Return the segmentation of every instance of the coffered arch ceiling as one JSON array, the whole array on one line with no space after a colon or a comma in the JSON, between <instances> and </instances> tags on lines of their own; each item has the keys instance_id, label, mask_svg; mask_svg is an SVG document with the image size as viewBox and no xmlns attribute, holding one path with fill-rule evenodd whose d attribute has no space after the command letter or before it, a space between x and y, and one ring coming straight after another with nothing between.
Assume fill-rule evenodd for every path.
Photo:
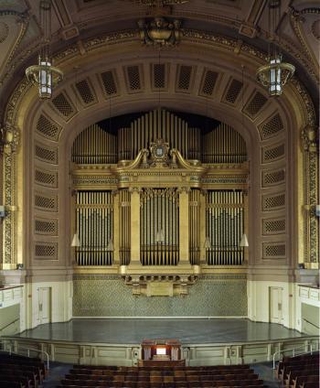
<instances>
[{"instance_id":1,"label":"coffered arch ceiling","mask_svg":"<svg viewBox=\"0 0 320 388\"><path fill-rule=\"evenodd\" d=\"M18 155L18 166L26 172L23 177L27 184L32 181L32 170L24 167L36 164L53 173L49 176L59 176L59 189L69 191L68 164L72 143L78 133L89 125L109 117L133 112L152 110L160 105L164 108L209 116L230 125L239 131L246 141L253 173L249 178L257 185L252 203L260 203L264 187L259 186L265 176L278 173L294 179L286 179L280 189L296 187L298 179L293 170L303 159L296 161L296 155L301 153L301 131L308 125L315 127L318 86L318 65L314 49L317 39L315 26L317 14L305 11L302 15L311 17L308 27L292 21L291 7L298 12L315 7L314 2L300 1L283 1L281 32L285 33L283 47L287 60L295 64L297 70L293 80L288 84L280 98L269 98L266 91L257 83L255 73L258 67L265 63L268 41L266 37L266 1L253 1L250 9L247 1L233 0L191 0L185 4L174 5L168 17L182 19L183 28L180 45L160 50L156 47L142 45L136 21L147 16L148 8L135 1L69 0L53 0L52 51L56 65L64 72L64 80L55 88L52 99L47 101L39 100L36 87L29 84L24 75L25 67L37 63L37 52L39 47L38 0L12 0L6 2L11 9L8 17L2 13L8 23L8 31L15 33L9 39L4 27L0 32L6 48L0 74L1 83L0 102L4 111L3 124L8 122L22 132L22 154ZM55 164L49 163L44 168L42 160L33 160L36 145L46 144L45 152L56 159ZM251 230L257 230L256 217L252 216ZM20 30L12 15L23 21ZM266 189L277 193L278 184ZM68 209L66 195L63 209ZM261 164L264 169L261 174L258 168ZM18 185L25 183L19 180Z\"/></svg>"},{"instance_id":2,"label":"coffered arch ceiling","mask_svg":"<svg viewBox=\"0 0 320 388\"><path fill-rule=\"evenodd\" d=\"M133 111L151 109L160 104L168 108L180 109L183 101L184 110L194 113L208 115L222 121L229 120L231 125L238 127L242 109L248 126L259 127L275 110L286 108L286 112L292 111L293 104L302 104L296 86L288 85L280 100L267 99L266 91L256 82L255 71L265 60L267 25L266 1L253 1L250 9L247 2L238 0L210 1L191 1L173 5L168 12L168 18L179 18L182 22L182 39L178 46L159 50L155 47L146 47L141 44L137 23L139 19L149 17L153 11L144 1L128 1L73 0L67 1L53 0L52 29L52 48L56 65L62 69L65 75L64 80L55 90L52 102L38 102L36 88L27 84L23 74L27 65L34 63L39 43L38 0L24 2L11 1L11 14L27 15L19 32L15 32L16 39L9 43L8 54L12 66L1 73L4 89L8 95L20 81L11 99L24 98L24 103L29 103L30 112L45 110L57 120L67 126L81 109L85 111L87 121L98 121L111 114L116 115ZM316 20L317 11L312 12L312 2L294 2L283 1L281 31L283 35L283 47L288 58L295 57L296 79L300 85L311 85L309 92L313 99L317 75L315 58L313 54L314 42L317 38ZM314 31L306 38L306 25L298 30L298 25L292 21L296 14L292 11L313 15L308 25ZM296 128L305 121L298 113ZM298 69L305 65L309 71L301 73ZM155 84L162 81L160 88Z\"/></svg>"}]
</instances>

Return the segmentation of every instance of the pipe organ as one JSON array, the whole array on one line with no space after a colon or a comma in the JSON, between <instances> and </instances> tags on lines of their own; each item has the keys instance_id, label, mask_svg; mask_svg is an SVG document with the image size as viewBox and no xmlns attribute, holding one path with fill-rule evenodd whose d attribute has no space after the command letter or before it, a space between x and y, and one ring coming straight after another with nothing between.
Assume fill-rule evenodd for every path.
<instances>
[{"instance_id":1,"label":"pipe organ","mask_svg":"<svg viewBox=\"0 0 320 388\"><path fill-rule=\"evenodd\" d=\"M179 261L179 198L176 188L163 189L155 188L150 189L143 189L140 195L140 252L142 265L177 265Z\"/></svg>"},{"instance_id":2,"label":"pipe organ","mask_svg":"<svg viewBox=\"0 0 320 388\"><path fill-rule=\"evenodd\" d=\"M239 190L209 190L206 194L206 239L207 243L206 250L206 263L209 265L242 265L244 252L243 248L239 246L239 242L244 231L244 225L243 192Z\"/></svg>"},{"instance_id":3,"label":"pipe organ","mask_svg":"<svg viewBox=\"0 0 320 388\"><path fill-rule=\"evenodd\" d=\"M76 247L76 263L83 266L102 265L107 265L109 266L113 264L113 200L111 191L78 191L76 194L76 229L81 243L79 247Z\"/></svg>"},{"instance_id":4,"label":"pipe organ","mask_svg":"<svg viewBox=\"0 0 320 388\"><path fill-rule=\"evenodd\" d=\"M82 243L75 251L77 265L82 268L89 266L107 266L115 269L136 294L167 296L186 294L189 286L195 282L205 268L220 266L239 266L244 264L244 248L239 246L242 233L247 232L246 215L248 203L246 194L248 172L245 143L241 137L234 129L222 124L210 131L188 125L187 119L162 109L158 109L135 118L128 125L109 132L97 125L89 127L78 136L72 148L72 172L73 188L76 193L75 213L77 218L74 227Z\"/></svg>"},{"instance_id":5,"label":"pipe organ","mask_svg":"<svg viewBox=\"0 0 320 388\"><path fill-rule=\"evenodd\" d=\"M200 128L189 128L187 122L176 115L160 108L142 116L132 122L129 128L120 128L118 134L119 139L118 146L118 150L119 160L131 160L135 159L141 149L145 148L149 144L157 139L164 139L169 143L171 148L178 149L185 159L196 159L200 160L201 150L201 133Z\"/></svg>"}]
</instances>

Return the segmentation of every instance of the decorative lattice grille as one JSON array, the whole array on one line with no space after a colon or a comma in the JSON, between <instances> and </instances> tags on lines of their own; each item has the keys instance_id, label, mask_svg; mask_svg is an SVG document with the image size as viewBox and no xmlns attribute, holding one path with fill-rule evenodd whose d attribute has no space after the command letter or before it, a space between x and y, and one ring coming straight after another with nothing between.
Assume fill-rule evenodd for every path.
<instances>
[{"instance_id":1,"label":"decorative lattice grille","mask_svg":"<svg viewBox=\"0 0 320 388\"><path fill-rule=\"evenodd\" d=\"M278 233L283 232L285 231L286 225L285 219L278 219L276 220L264 220L263 223L263 233L266 234L274 234Z\"/></svg>"},{"instance_id":2,"label":"decorative lattice grille","mask_svg":"<svg viewBox=\"0 0 320 388\"><path fill-rule=\"evenodd\" d=\"M185 66L183 65L179 67L178 81L178 85L177 86L179 90L183 90L185 91L189 90L190 86L192 70L192 67L190 66Z\"/></svg>"},{"instance_id":3,"label":"decorative lattice grille","mask_svg":"<svg viewBox=\"0 0 320 388\"><path fill-rule=\"evenodd\" d=\"M96 101L95 95L91 86L87 80L83 80L81 81L76 83L75 85L78 92L81 97L81 98L84 103L84 104L88 105Z\"/></svg>"},{"instance_id":4,"label":"decorative lattice grille","mask_svg":"<svg viewBox=\"0 0 320 388\"><path fill-rule=\"evenodd\" d=\"M284 258L286 253L286 247L284 243L277 243L273 244L263 244L263 257L268 258Z\"/></svg>"},{"instance_id":5,"label":"decorative lattice grille","mask_svg":"<svg viewBox=\"0 0 320 388\"><path fill-rule=\"evenodd\" d=\"M267 98L260 93L258 92L256 92L253 97L245 108L245 113L249 115L252 118L256 116L267 102Z\"/></svg>"},{"instance_id":6,"label":"decorative lattice grille","mask_svg":"<svg viewBox=\"0 0 320 388\"><path fill-rule=\"evenodd\" d=\"M285 194L281 194L279 195L269 196L265 196L263 199L263 210L268 210L276 208L283 207L285 204Z\"/></svg>"},{"instance_id":7,"label":"decorative lattice grille","mask_svg":"<svg viewBox=\"0 0 320 388\"><path fill-rule=\"evenodd\" d=\"M275 135L284 129L283 124L281 118L279 114L276 114L274 117L260 127L261 138L264 139L271 137Z\"/></svg>"},{"instance_id":8,"label":"decorative lattice grille","mask_svg":"<svg viewBox=\"0 0 320 388\"><path fill-rule=\"evenodd\" d=\"M165 79L166 81L165 75L165 71L166 69L164 64L155 64L154 67L154 72L153 76L154 76L153 80L154 84L154 88L164 88L165 86Z\"/></svg>"},{"instance_id":9,"label":"decorative lattice grille","mask_svg":"<svg viewBox=\"0 0 320 388\"><path fill-rule=\"evenodd\" d=\"M273 161L279 159L283 157L285 153L285 149L284 144L279 144L279 145L272 147L263 149L263 162L268 162Z\"/></svg>"},{"instance_id":10,"label":"decorative lattice grille","mask_svg":"<svg viewBox=\"0 0 320 388\"><path fill-rule=\"evenodd\" d=\"M58 150L56 149L50 149L44 146L37 144L35 146L35 156L36 158L50 163L57 164L58 162Z\"/></svg>"},{"instance_id":11,"label":"decorative lattice grille","mask_svg":"<svg viewBox=\"0 0 320 388\"><path fill-rule=\"evenodd\" d=\"M41 115L38 121L36 128L37 132L38 132L43 136L52 140L53 140L57 141L59 137L62 127L58 126L55 122L51 121L50 119L43 115Z\"/></svg>"},{"instance_id":12,"label":"decorative lattice grille","mask_svg":"<svg viewBox=\"0 0 320 388\"><path fill-rule=\"evenodd\" d=\"M139 67L137 66L131 66L127 67L127 73L129 85L129 89L132 91L136 91L141 89L141 80L140 76Z\"/></svg>"},{"instance_id":13,"label":"decorative lattice grille","mask_svg":"<svg viewBox=\"0 0 320 388\"><path fill-rule=\"evenodd\" d=\"M57 222L55 219L54 221L42 220L36 219L35 222L35 232L39 234L53 235L57 235Z\"/></svg>"},{"instance_id":14,"label":"decorative lattice grille","mask_svg":"<svg viewBox=\"0 0 320 388\"><path fill-rule=\"evenodd\" d=\"M109 71L102 73L101 76L102 81L106 95L108 96L112 95L117 94L117 86L116 79L114 75L113 71Z\"/></svg>"},{"instance_id":15,"label":"decorative lattice grille","mask_svg":"<svg viewBox=\"0 0 320 388\"><path fill-rule=\"evenodd\" d=\"M212 95L215 87L218 76L218 73L210 70L208 70L205 75L204 80L201 91L201 94L206 95Z\"/></svg>"},{"instance_id":16,"label":"decorative lattice grille","mask_svg":"<svg viewBox=\"0 0 320 388\"><path fill-rule=\"evenodd\" d=\"M56 260L57 258L57 244L54 243L50 244L46 243L46 244L37 243L36 245L35 243L35 259L40 260Z\"/></svg>"},{"instance_id":17,"label":"decorative lattice grille","mask_svg":"<svg viewBox=\"0 0 320 388\"><path fill-rule=\"evenodd\" d=\"M67 118L70 117L71 117L74 115L75 111L65 95L62 93L61 93L56 96L56 97L52 99L52 103L61 115Z\"/></svg>"},{"instance_id":18,"label":"decorative lattice grille","mask_svg":"<svg viewBox=\"0 0 320 388\"><path fill-rule=\"evenodd\" d=\"M226 101L229 103L234 104L236 101L242 89L243 85L243 83L235 79L233 79L230 84L226 93L225 97L225 101Z\"/></svg>"},{"instance_id":19,"label":"decorative lattice grille","mask_svg":"<svg viewBox=\"0 0 320 388\"><path fill-rule=\"evenodd\" d=\"M36 207L43 210L52 211L57 211L58 209L58 202L57 197L48 196L40 195L35 195L35 207Z\"/></svg>"},{"instance_id":20,"label":"decorative lattice grille","mask_svg":"<svg viewBox=\"0 0 320 388\"><path fill-rule=\"evenodd\" d=\"M57 187L57 173L46 172L38 170L36 170L35 173L35 182L42 185L53 187Z\"/></svg>"},{"instance_id":21,"label":"decorative lattice grille","mask_svg":"<svg viewBox=\"0 0 320 388\"><path fill-rule=\"evenodd\" d=\"M281 170L270 172L264 172L262 182L263 182L263 186L268 186L276 184L280 184L279 183L284 181L285 179L285 172L282 168Z\"/></svg>"}]
</instances>

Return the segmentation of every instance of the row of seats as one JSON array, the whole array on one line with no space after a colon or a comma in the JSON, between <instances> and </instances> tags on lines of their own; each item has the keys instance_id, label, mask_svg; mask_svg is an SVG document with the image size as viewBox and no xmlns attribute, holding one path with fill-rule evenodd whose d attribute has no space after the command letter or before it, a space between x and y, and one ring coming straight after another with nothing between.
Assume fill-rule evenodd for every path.
<instances>
[{"instance_id":1,"label":"row of seats","mask_svg":"<svg viewBox=\"0 0 320 388\"><path fill-rule=\"evenodd\" d=\"M70 388L79 387L133 388L184 388L243 387L252 387L250 388L264 387L264 382L248 365L228 366L196 367L128 367L107 367L85 366L75 365L61 381L60 387L66 387Z\"/></svg>"},{"instance_id":2,"label":"row of seats","mask_svg":"<svg viewBox=\"0 0 320 388\"><path fill-rule=\"evenodd\" d=\"M9 354L6 352L0 352L0 388L30 388L37 387L42 384L46 374L46 368L44 362L39 359L35 358L31 358L13 354Z\"/></svg>"},{"instance_id":3,"label":"row of seats","mask_svg":"<svg viewBox=\"0 0 320 388\"><path fill-rule=\"evenodd\" d=\"M278 363L276 371L276 375L284 387L285 386L291 388L319 388L319 353L314 354L307 354L294 357L285 357Z\"/></svg>"}]
</instances>

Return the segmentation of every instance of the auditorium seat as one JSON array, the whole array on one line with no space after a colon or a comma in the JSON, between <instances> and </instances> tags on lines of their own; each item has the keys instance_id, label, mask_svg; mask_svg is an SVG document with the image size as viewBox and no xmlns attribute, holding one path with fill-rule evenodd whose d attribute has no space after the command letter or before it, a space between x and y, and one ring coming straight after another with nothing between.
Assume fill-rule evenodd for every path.
<instances>
[{"instance_id":1,"label":"auditorium seat","mask_svg":"<svg viewBox=\"0 0 320 388\"><path fill-rule=\"evenodd\" d=\"M108 366L104 367L89 366L73 367L61 382L61 386L69 388L73 386L81 387L90 386L102 386L106 388L210 388L235 386L240 387L247 387L254 388L263 386L263 382L255 372L247 365L200 367L187 366L176 368L177 367L160 366L117 367L110 370Z\"/></svg>"},{"instance_id":2,"label":"auditorium seat","mask_svg":"<svg viewBox=\"0 0 320 388\"><path fill-rule=\"evenodd\" d=\"M292 382L292 388L304 388L306 385L307 387L309 383L312 384L318 383L318 387L320 386L319 381L319 373L314 373L316 374L312 374L300 375L295 377Z\"/></svg>"},{"instance_id":3,"label":"auditorium seat","mask_svg":"<svg viewBox=\"0 0 320 388\"><path fill-rule=\"evenodd\" d=\"M31 358L23 356L12 354L5 352L0 352L0 386L3 387L15 386L28 388L29 387L36 387L42 384L47 372L44 362L39 359L35 358Z\"/></svg>"},{"instance_id":4,"label":"auditorium seat","mask_svg":"<svg viewBox=\"0 0 320 388\"><path fill-rule=\"evenodd\" d=\"M320 385L319 380L315 382L307 382L299 386L299 388L319 388Z\"/></svg>"}]
</instances>

